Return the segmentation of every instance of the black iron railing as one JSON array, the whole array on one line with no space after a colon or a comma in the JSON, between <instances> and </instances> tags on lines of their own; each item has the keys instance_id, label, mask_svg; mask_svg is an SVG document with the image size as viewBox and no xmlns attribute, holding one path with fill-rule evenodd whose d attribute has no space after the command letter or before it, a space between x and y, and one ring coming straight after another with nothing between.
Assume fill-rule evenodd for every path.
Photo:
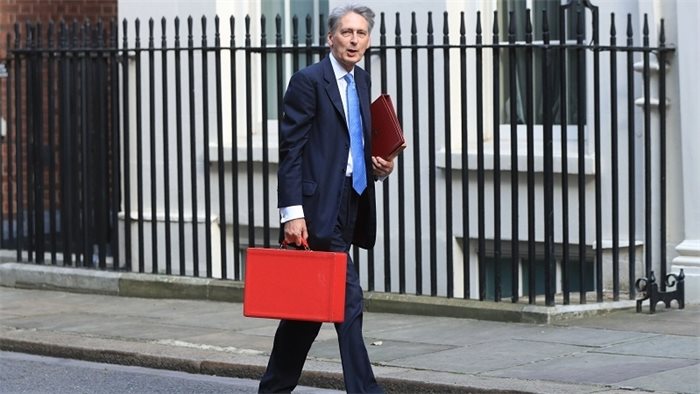
<instances>
[{"instance_id":1,"label":"black iron railing","mask_svg":"<svg viewBox=\"0 0 700 394\"><path fill-rule=\"evenodd\" d=\"M627 19L625 47L617 45L615 15L611 15L609 45L600 41L598 7L573 2L560 8L558 17L543 12L518 20L511 11L505 29L498 25L499 13L494 13L491 43L485 43L480 12L470 21L461 13L458 39L454 39L445 12L441 40L435 34L431 13L426 30L419 34L416 13L410 15L410 43L405 44L400 14L395 15L393 44L388 44L387 23L382 12L377 31L378 41L365 56L364 67L374 75L373 94L391 92L411 147L396 160L396 171L381 187L379 242L372 252L353 251L368 290L485 299L537 302L541 295L545 304L570 303L573 292L583 304L591 293L599 303L608 295L616 301L624 291L633 299L637 264L637 207L644 204L644 273L658 267L661 277L666 277L665 234L652 232L651 220L665 221L665 108L652 108L652 83L658 84L659 103L665 103L666 63L671 49L665 45L663 21L657 46L651 46L647 18L642 29L642 45L635 44L631 15ZM279 15L274 22L274 43L268 43L266 17L261 18L259 44L253 42L250 17L243 18L243 46L239 44L240 19L228 18L229 43L225 44L219 17L214 19L212 40L209 19L179 21L148 21L146 38L139 23L59 23L18 25L7 37L9 77L2 80L4 92L0 113L7 121L3 177L7 207L0 215L1 247L16 249L20 261L241 280L244 276L243 249L253 245L274 246L278 229L275 210L276 121L289 74L327 54L325 34L312 32L312 18L307 16L304 45L300 47L299 19L293 17L291 44L285 44ZM638 142L634 135L643 131L643 196L637 193ZM651 133L659 133L661 171L652 170ZM600 102L610 95L610 114L603 125ZM604 236L611 239L610 266L604 265ZM621 283L621 255L626 254L628 276ZM650 71L654 55L660 68L655 79ZM617 103L618 92L627 92L627 103ZM465 26L475 24L472 44ZM643 93L642 108L635 108L635 97ZM661 210L653 212L651 202L658 197ZM610 140L610 151L600 149L603 139ZM609 88L600 83L602 74L609 75ZM612 214L609 222L602 217L604 208ZM627 165L626 180L621 180L622 166ZM628 216L627 232L619 219ZM658 123L651 121L653 111L658 111ZM635 62L642 63L642 73L635 71ZM662 194L651 195L656 183ZM602 164L612 173L604 178Z\"/></svg>"}]
</instances>

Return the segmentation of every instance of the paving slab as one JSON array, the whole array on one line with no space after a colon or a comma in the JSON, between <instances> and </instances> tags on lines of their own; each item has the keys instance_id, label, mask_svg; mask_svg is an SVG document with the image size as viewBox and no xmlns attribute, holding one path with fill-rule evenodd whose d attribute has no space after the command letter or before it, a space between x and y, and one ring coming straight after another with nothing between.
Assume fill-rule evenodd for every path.
<instances>
[{"instance_id":1,"label":"paving slab","mask_svg":"<svg viewBox=\"0 0 700 394\"><path fill-rule=\"evenodd\" d=\"M669 391L679 393L698 393L700 386L700 364L696 364L687 367L659 372L619 382L620 385L628 387L643 387L648 390L661 391Z\"/></svg>"},{"instance_id":2,"label":"paving slab","mask_svg":"<svg viewBox=\"0 0 700 394\"><path fill-rule=\"evenodd\" d=\"M392 365L458 373L478 373L507 368L576 353L583 351L580 347L558 344L538 343L527 341L518 341L510 339L500 339L489 342L432 353L392 360Z\"/></svg>"},{"instance_id":3,"label":"paving slab","mask_svg":"<svg viewBox=\"0 0 700 394\"><path fill-rule=\"evenodd\" d=\"M526 330L521 330L515 333L513 338L517 339L548 343L557 343L595 348L609 347L615 344L642 340L655 336L656 334L621 331L593 328L569 327L560 327L542 326L534 329Z\"/></svg>"},{"instance_id":4,"label":"paving slab","mask_svg":"<svg viewBox=\"0 0 700 394\"><path fill-rule=\"evenodd\" d=\"M492 376L498 376L515 378L554 381L574 383L611 384L621 385L621 383L633 379L664 371L675 370L696 365L698 361L683 359L672 359L597 353L584 353L570 355L502 369L496 369L485 374Z\"/></svg>"},{"instance_id":5,"label":"paving slab","mask_svg":"<svg viewBox=\"0 0 700 394\"><path fill-rule=\"evenodd\" d=\"M614 345L598 351L605 353L628 355L635 355L651 357L688 359L700 360L700 338L696 337L692 337L671 335L657 335L651 337L622 344Z\"/></svg>"}]
</instances>

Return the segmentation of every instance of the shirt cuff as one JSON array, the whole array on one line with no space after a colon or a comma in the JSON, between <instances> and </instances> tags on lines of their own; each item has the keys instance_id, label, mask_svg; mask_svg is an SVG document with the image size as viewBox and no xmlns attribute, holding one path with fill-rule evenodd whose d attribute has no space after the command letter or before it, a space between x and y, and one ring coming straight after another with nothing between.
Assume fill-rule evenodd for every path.
<instances>
[{"instance_id":1,"label":"shirt cuff","mask_svg":"<svg viewBox=\"0 0 700 394\"><path fill-rule=\"evenodd\" d=\"M295 219L304 218L303 206L299 205L284 207L279 209L280 217L280 222L285 223Z\"/></svg>"}]
</instances>

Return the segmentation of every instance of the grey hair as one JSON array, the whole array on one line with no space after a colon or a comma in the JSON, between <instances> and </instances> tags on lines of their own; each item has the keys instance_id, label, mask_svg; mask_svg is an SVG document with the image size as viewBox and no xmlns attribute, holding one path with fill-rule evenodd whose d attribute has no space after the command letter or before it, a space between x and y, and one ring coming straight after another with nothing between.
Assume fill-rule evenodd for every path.
<instances>
[{"instance_id":1,"label":"grey hair","mask_svg":"<svg viewBox=\"0 0 700 394\"><path fill-rule=\"evenodd\" d=\"M374 25L374 20L375 14L369 7L351 4L335 7L329 14L328 19L328 28L330 33L334 33L338 26L339 20L348 13L355 13L364 17L368 24L369 32L371 32Z\"/></svg>"}]
</instances>

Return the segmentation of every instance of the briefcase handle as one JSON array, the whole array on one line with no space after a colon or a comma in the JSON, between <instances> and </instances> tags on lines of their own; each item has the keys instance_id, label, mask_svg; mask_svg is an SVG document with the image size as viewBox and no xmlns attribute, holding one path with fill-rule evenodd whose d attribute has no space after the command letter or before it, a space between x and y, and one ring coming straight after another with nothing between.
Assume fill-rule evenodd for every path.
<instances>
[{"instance_id":1,"label":"briefcase handle","mask_svg":"<svg viewBox=\"0 0 700 394\"><path fill-rule=\"evenodd\" d=\"M291 248L309 251L311 250L306 239L302 239L302 244L301 246L293 245L289 244L286 240L283 240L280 244L280 248L283 249Z\"/></svg>"}]
</instances>

